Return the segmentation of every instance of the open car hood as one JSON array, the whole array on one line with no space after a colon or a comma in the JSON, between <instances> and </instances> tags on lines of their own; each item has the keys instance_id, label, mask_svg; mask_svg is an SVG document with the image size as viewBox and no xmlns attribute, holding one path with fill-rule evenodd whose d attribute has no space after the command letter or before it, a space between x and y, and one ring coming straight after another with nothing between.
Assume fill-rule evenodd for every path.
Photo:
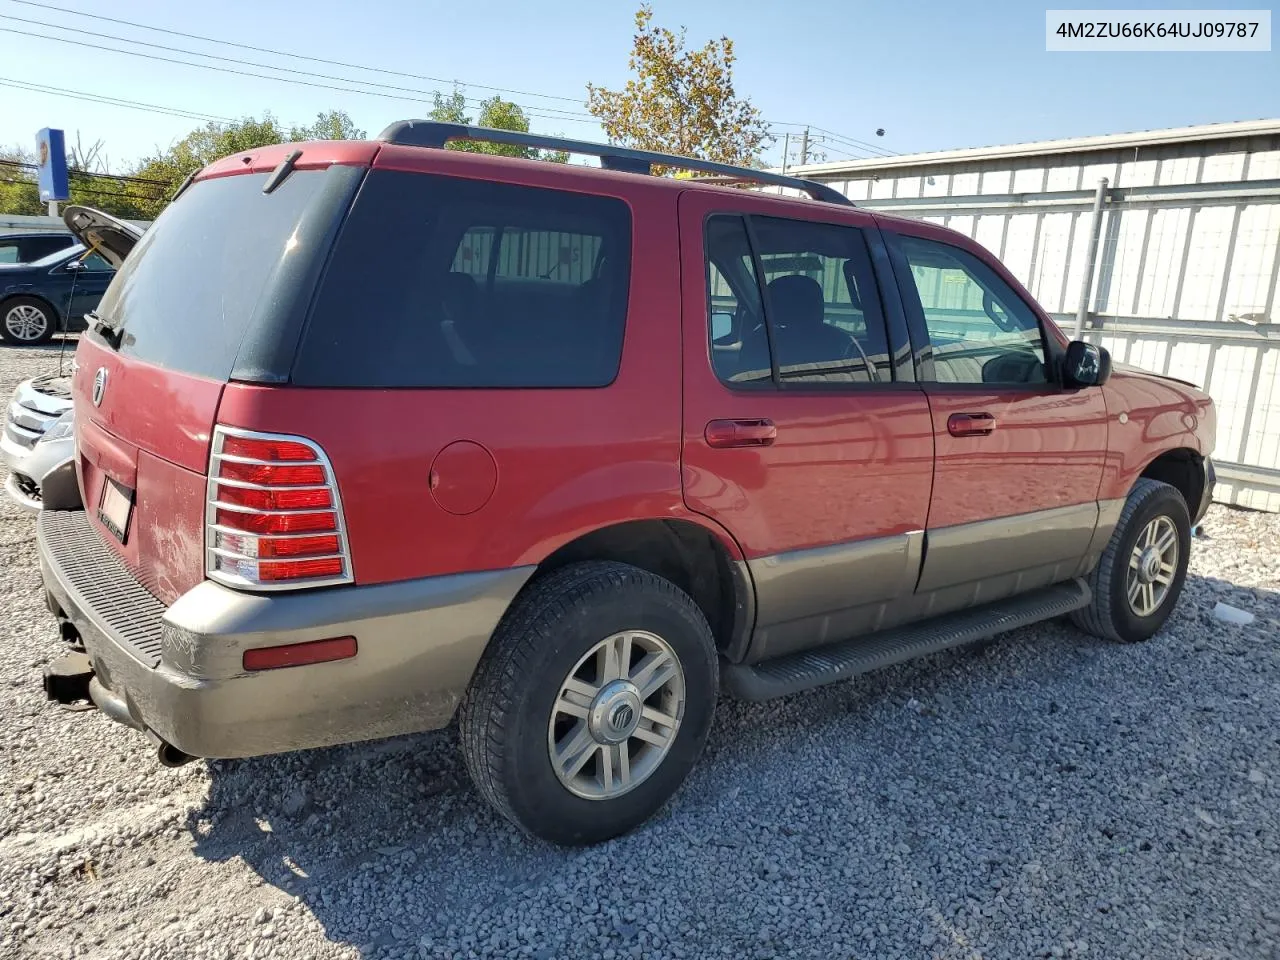
<instances>
[{"instance_id":1,"label":"open car hood","mask_svg":"<svg viewBox=\"0 0 1280 960\"><path fill-rule=\"evenodd\" d=\"M141 236L143 231L137 227L94 208L80 205L69 205L64 210L63 221L81 243L89 249L97 252L118 269Z\"/></svg>"}]
</instances>

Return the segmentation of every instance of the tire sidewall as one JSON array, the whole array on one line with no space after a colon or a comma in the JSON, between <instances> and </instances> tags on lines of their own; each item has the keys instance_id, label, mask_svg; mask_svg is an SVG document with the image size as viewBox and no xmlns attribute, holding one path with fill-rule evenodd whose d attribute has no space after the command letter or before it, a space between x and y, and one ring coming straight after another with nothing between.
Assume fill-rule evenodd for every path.
<instances>
[{"instance_id":1,"label":"tire sidewall","mask_svg":"<svg viewBox=\"0 0 1280 960\"><path fill-rule=\"evenodd\" d=\"M1119 540L1109 589L1113 624L1121 640L1138 641L1147 639L1157 632L1171 614L1181 594L1189 564L1191 539L1189 513L1179 493L1170 486L1151 494L1132 515ZM1152 520L1161 515L1167 516L1174 524L1178 539L1179 556L1170 590L1159 607L1150 616L1140 617L1131 608L1127 594L1129 560L1138 538Z\"/></svg>"},{"instance_id":2,"label":"tire sidewall","mask_svg":"<svg viewBox=\"0 0 1280 960\"><path fill-rule=\"evenodd\" d=\"M691 600L682 604L677 595L646 588L644 582L632 581L604 596L572 605L567 614L543 625L544 643L512 705L511 718L515 728L502 775L512 809L521 822L541 824L536 832L549 841L565 844L587 844L625 832L649 818L681 784L696 761L706 741L714 711L718 680L718 666L705 621ZM590 800L574 795L560 782L552 766L548 745L548 724L560 687L578 661L599 641L624 630L644 630L663 638L677 655L684 673L685 697L684 713L675 740L661 764L645 781L621 796L607 800Z\"/></svg>"}]
</instances>

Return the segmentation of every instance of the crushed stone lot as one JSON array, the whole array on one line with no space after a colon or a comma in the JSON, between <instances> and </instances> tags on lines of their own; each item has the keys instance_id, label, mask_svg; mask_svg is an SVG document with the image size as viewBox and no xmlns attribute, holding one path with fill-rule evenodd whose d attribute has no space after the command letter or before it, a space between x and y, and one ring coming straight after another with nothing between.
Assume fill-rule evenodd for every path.
<instances>
[{"instance_id":1,"label":"crushed stone lot","mask_svg":"<svg viewBox=\"0 0 1280 960\"><path fill-rule=\"evenodd\" d=\"M1280 958L1280 517L1213 507L1195 544L1186 591L1168 626L1147 644L1128 646L1093 639L1059 622L1022 629L983 647L944 654L767 705L722 700L707 753L674 803L638 832L593 849L564 852L527 839L488 810L468 781L450 732L271 758L161 768L145 738L95 713L67 713L43 700L40 669L63 651L41 599L33 520L6 500L0 511L0 957L187 958L685 957L926 958ZM6 399L21 378L57 369L56 349L0 348L0 387ZM1247 627L1220 623L1210 612L1220 600L1255 614Z\"/></svg>"}]
</instances>

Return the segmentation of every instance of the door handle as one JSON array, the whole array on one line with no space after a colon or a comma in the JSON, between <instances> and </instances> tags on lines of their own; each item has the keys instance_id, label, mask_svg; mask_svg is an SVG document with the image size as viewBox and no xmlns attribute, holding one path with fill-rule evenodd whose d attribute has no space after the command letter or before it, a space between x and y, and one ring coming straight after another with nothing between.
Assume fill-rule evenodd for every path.
<instances>
[{"instance_id":1,"label":"door handle","mask_svg":"<svg viewBox=\"0 0 1280 960\"><path fill-rule=\"evenodd\" d=\"M772 445L777 435L776 425L770 419L719 419L710 421L706 426L704 436L708 445L713 448L746 447L760 447Z\"/></svg>"},{"instance_id":2,"label":"door handle","mask_svg":"<svg viewBox=\"0 0 1280 960\"><path fill-rule=\"evenodd\" d=\"M957 437L991 435L996 427L996 420L990 413L965 413L952 414L948 419L948 432L953 436Z\"/></svg>"}]
</instances>

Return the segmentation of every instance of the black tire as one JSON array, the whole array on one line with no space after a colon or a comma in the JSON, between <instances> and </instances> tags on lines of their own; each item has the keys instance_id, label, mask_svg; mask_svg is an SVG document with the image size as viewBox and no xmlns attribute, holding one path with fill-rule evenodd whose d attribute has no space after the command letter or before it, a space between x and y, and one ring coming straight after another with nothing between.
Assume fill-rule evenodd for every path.
<instances>
[{"instance_id":1,"label":"black tire","mask_svg":"<svg viewBox=\"0 0 1280 960\"><path fill-rule=\"evenodd\" d=\"M1092 604L1071 614L1072 622L1082 630L1101 638L1127 642L1146 641L1159 630L1175 607L1182 589L1188 566L1191 539L1188 507L1179 491L1170 485L1141 477L1131 490L1111 539L1088 580L1093 592ZM1141 616L1131 606L1128 596L1129 561L1139 537L1154 520L1162 515L1172 521L1177 534L1178 554L1175 571L1167 593L1151 615Z\"/></svg>"},{"instance_id":2,"label":"black tire","mask_svg":"<svg viewBox=\"0 0 1280 960\"><path fill-rule=\"evenodd\" d=\"M36 345L48 342L57 330L58 320L55 311L44 301L34 297L20 296L5 300L0 306L0 336L5 342L18 345ZM30 336L23 336L10 329L10 314L21 309L29 316L34 309L43 321L43 330Z\"/></svg>"},{"instance_id":3,"label":"black tire","mask_svg":"<svg viewBox=\"0 0 1280 960\"><path fill-rule=\"evenodd\" d=\"M702 751L712 722L718 688L718 660L712 634L703 614L691 598L667 580L628 564L593 561L566 566L532 582L507 611L479 664L459 713L460 739L464 759L481 795L504 817L531 835L562 845L594 844L627 832L652 816L677 791ZM553 708L563 683L575 666L599 641L625 630L644 630L662 638L675 654L683 671L685 698L683 715L670 746L652 773L627 792L608 799L586 799L569 791L552 767L548 736Z\"/></svg>"}]
</instances>

